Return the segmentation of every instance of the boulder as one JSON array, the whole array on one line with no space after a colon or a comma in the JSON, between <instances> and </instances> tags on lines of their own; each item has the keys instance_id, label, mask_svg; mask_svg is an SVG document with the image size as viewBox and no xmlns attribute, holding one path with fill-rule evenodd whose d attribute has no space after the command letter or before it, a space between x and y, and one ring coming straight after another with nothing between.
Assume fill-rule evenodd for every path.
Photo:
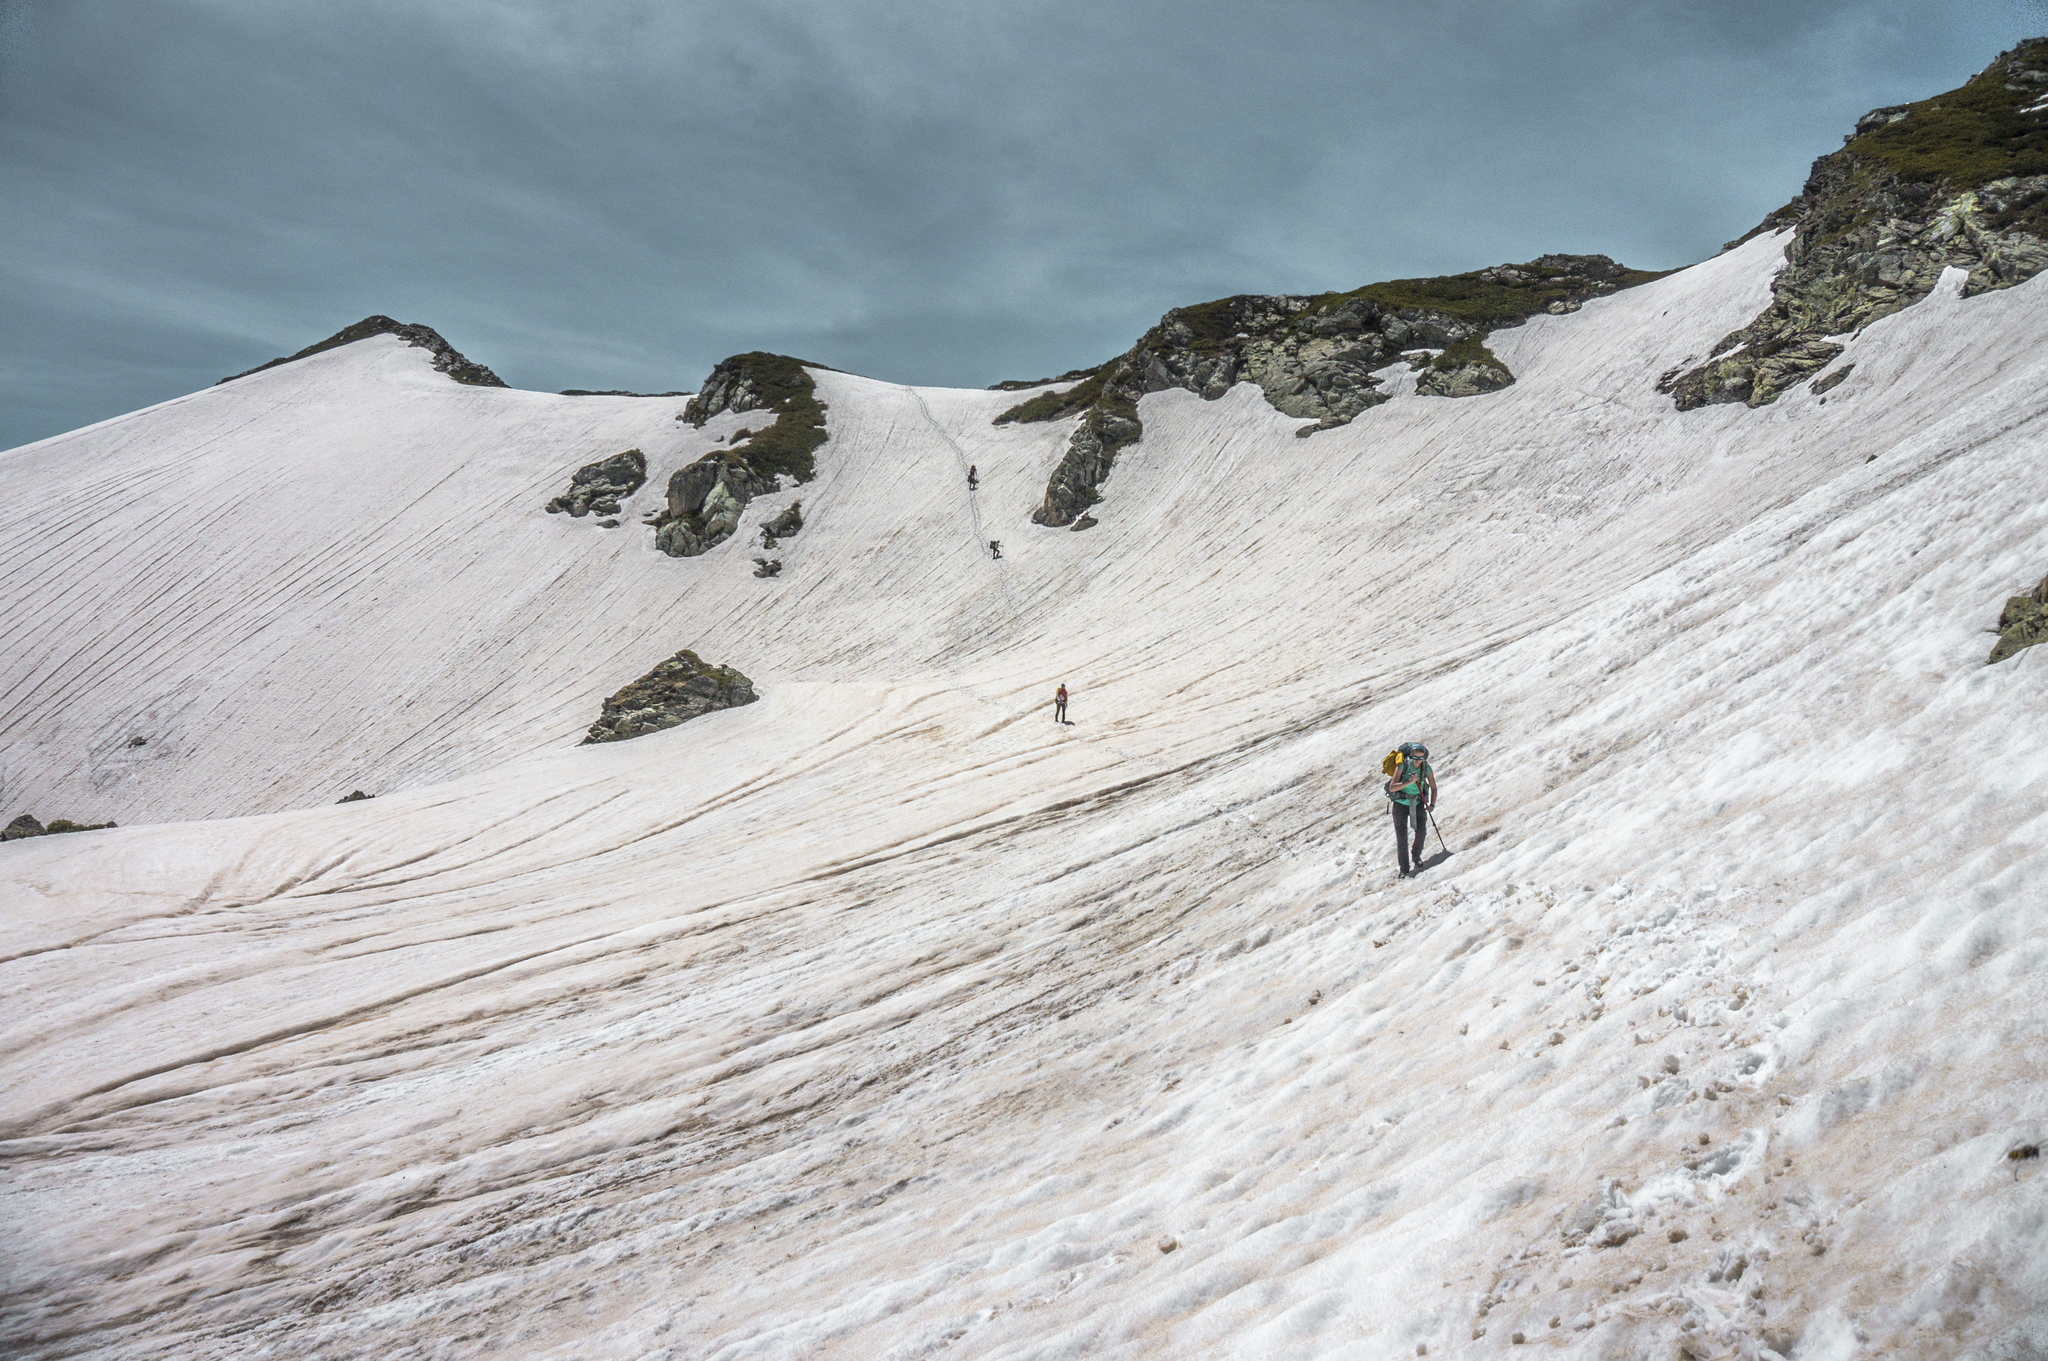
<instances>
[{"instance_id":1,"label":"boulder","mask_svg":"<svg viewBox=\"0 0 2048 1361\"><path fill-rule=\"evenodd\" d=\"M2027 648L2048 640L2048 604L2044 604L2043 596L2048 596L2048 577L2029 594L2010 597L1996 622L2000 637L1987 658L1987 664L1996 664Z\"/></svg>"},{"instance_id":2,"label":"boulder","mask_svg":"<svg viewBox=\"0 0 2048 1361\"><path fill-rule=\"evenodd\" d=\"M655 546L673 557L697 556L734 535L743 510L753 497L777 490L776 478L759 475L747 462L728 451L710 454L672 474L667 491L667 506L657 526Z\"/></svg>"},{"instance_id":3,"label":"boulder","mask_svg":"<svg viewBox=\"0 0 2048 1361\"><path fill-rule=\"evenodd\" d=\"M777 516L763 525L764 547L774 547L778 540L791 537L801 531L804 523L801 511L801 502L794 502Z\"/></svg>"},{"instance_id":4,"label":"boulder","mask_svg":"<svg viewBox=\"0 0 2048 1361\"><path fill-rule=\"evenodd\" d=\"M623 740L670 728L711 711L753 703L757 698L749 679L732 668L707 664L693 652L685 648L603 702L601 717L589 729L583 744Z\"/></svg>"},{"instance_id":5,"label":"boulder","mask_svg":"<svg viewBox=\"0 0 2048 1361\"><path fill-rule=\"evenodd\" d=\"M1453 343L1419 366L1416 388L1417 394L1451 398L1470 397L1503 389L1515 381L1512 372L1475 336L1468 336Z\"/></svg>"},{"instance_id":6,"label":"boulder","mask_svg":"<svg viewBox=\"0 0 2048 1361\"><path fill-rule=\"evenodd\" d=\"M25 813L14 818L0 833L0 841L10 841L45 835L47 830L33 815Z\"/></svg>"},{"instance_id":7,"label":"boulder","mask_svg":"<svg viewBox=\"0 0 2048 1361\"><path fill-rule=\"evenodd\" d=\"M584 465L573 476L568 491L550 501L545 508L548 513L565 512L579 518L594 512L608 517L620 514L622 499L638 490L646 481L646 458L639 449L630 449L603 460Z\"/></svg>"}]
</instances>

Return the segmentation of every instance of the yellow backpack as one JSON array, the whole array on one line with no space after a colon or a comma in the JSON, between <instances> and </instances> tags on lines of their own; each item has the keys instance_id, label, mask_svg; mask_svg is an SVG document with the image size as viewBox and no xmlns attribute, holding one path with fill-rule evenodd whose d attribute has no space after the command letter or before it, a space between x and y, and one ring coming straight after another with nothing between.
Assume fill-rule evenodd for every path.
<instances>
[{"instance_id":1,"label":"yellow backpack","mask_svg":"<svg viewBox=\"0 0 2048 1361\"><path fill-rule=\"evenodd\" d=\"M1383 761L1382 769L1385 776L1392 777L1404 760L1404 753L1398 748L1389 752Z\"/></svg>"}]
</instances>

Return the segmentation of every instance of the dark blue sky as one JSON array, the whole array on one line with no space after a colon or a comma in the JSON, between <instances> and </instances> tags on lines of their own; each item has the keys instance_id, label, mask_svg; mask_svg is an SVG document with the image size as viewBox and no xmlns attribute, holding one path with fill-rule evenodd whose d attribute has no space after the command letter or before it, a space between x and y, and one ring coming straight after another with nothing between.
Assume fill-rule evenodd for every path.
<instances>
[{"instance_id":1,"label":"dark blue sky","mask_svg":"<svg viewBox=\"0 0 2048 1361\"><path fill-rule=\"evenodd\" d=\"M1319 291L1575 250L1662 269L1702 259L1797 191L1812 158L1834 148L1860 112L1956 86L2019 37L2048 30L2043 5L2002 0L1726 3L1098 0L632 3L627 0L355 0L345 4L258 0L0 1L0 448L28 441L186 392L381 312L431 325L517 387L692 389L722 355L762 347L897 381L977 386L1089 364L1123 349L1166 308L1241 291Z\"/></svg>"}]
</instances>

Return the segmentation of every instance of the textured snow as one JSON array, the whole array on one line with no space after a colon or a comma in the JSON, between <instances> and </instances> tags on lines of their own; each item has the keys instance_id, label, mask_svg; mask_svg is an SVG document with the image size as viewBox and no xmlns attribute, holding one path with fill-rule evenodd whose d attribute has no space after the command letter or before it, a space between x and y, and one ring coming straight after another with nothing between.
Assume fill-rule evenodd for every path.
<instances>
[{"instance_id":1,"label":"textured snow","mask_svg":"<svg viewBox=\"0 0 2048 1361\"><path fill-rule=\"evenodd\" d=\"M454 386L399 342L380 337L6 455L0 788L7 810L148 824L0 847L3 1338L19 1356L1304 1358L1493 1355L1517 1333L1569 1356L2023 1357L2048 1343L2048 1204L2039 1163L2005 1156L2045 1130L2048 778L2039 650L1984 667L1997 608L2048 569L2048 286L1960 298L1958 280L1853 339L1832 392L1679 414L1653 385L1760 308L1785 240L1766 236L1677 276L1492 337L1518 384L1461 402L1406 395L1305 441L1247 385L1214 402L1160 392L1085 533L1028 524L1067 427L991 427L1016 394L912 389L818 370L832 431L814 482L751 506L749 528L801 497L807 525L759 580L743 537L691 561L659 556L639 522L673 469L760 413L681 426L678 400L575 398ZM626 744L576 748L602 697L681 646L752 676L763 700ZM1394 881L1377 759L1404 738L1431 743L1453 855L1413 883ZM637 445L651 473L615 531L540 511L578 465Z\"/></svg>"}]
</instances>

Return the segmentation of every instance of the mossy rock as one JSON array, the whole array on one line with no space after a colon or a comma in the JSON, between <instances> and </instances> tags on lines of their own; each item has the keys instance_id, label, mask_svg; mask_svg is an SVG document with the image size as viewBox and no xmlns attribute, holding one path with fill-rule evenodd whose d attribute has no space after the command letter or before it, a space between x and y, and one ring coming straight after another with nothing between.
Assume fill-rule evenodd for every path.
<instances>
[{"instance_id":1,"label":"mossy rock","mask_svg":"<svg viewBox=\"0 0 2048 1361\"><path fill-rule=\"evenodd\" d=\"M763 409L776 414L775 423L758 432L747 432L743 442L737 434L730 452L739 452L757 475L772 480L777 474L790 476L799 484L815 477L813 454L827 440L826 405L815 396L815 384L804 368L824 368L792 357L761 352L749 352L721 360L697 396L688 403L680 418L700 428L715 414Z\"/></svg>"},{"instance_id":2,"label":"mossy rock","mask_svg":"<svg viewBox=\"0 0 2048 1361\"><path fill-rule=\"evenodd\" d=\"M55 818L46 826L31 814L24 813L15 817L0 832L0 841L12 841L47 835L57 835L107 829L117 826L113 821L95 824L82 823L66 818Z\"/></svg>"},{"instance_id":3,"label":"mossy rock","mask_svg":"<svg viewBox=\"0 0 2048 1361\"><path fill-rule=\"evenodd\" d=\"M1453 343L1432 357L1418 376L1416 388L1417 394L1450 398L1470 397L1504 389L1515 381L1513 373L1474 335Z\"/></svg>"},{"instance_id":4,"label":"mossy rock","mask_svg":"<svg viewBox=\"0 0 2048 1361\"><path fill-rule=\"evenodd\" d=\"M2048 640L2048 607L2033 595L2011 596L1996 622L2001 636L1987 658L1987 664L1996 664L2027 648ZM2038 595L2048 586L2048 580L2044 580L2043 586L2035 588Z\"/></svg>"},{"instance_id":5,"label":"mossy rock","mask_svg":"<svg viewBox=\"0 0 2048 1361\"><path fill-rule=\"evenodd\" d=\"M1926 297L1949 267L1965 270L1965 295L2013 286L2048 268L2048 39L2033 39L2004 54L1965 85L1928 100L1874 110L1859 121L1841 149L1816 160L1801 194L1750 233L1796 227L1767 310L1715 344L1707 362L1661 386L1682 411L1720 402L1764 406L1830 364L1843 348L1829 337L1851 334Z\"/></svg>"},{"instance_id":6,"label":"mossy rock","mask_svg":"<svg viewBox=\"0 0 2048 1361\"><path fill-rule=\"evenodd\" d=\"M733 668L708 664L692 651L685 648L604 701L601 716L590 728L582 744L624 740L671 728L709 712L753 703L757 698L749 679Z\"/></svg>"}]
</instances>

